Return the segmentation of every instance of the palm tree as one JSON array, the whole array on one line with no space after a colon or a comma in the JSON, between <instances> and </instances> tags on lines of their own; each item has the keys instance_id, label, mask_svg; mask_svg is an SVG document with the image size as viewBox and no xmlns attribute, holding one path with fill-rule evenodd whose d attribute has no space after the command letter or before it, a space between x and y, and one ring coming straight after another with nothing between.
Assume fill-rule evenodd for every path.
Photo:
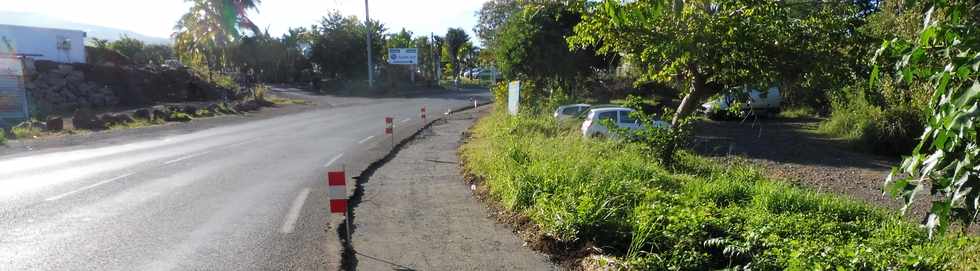
<instances>
[{"instance_id":1,"label":"palm tree","mask_svg":"<svg viewBox=\"0 0 980 271\"><path fill-rule=\"evenodd\" d=\"M468 35L462 28L450 28L445 37L445 42L447 47L448 57L450 58L452 69L454 79L458 79L460 72L460 66L461 50L465 43L469 42L470 37Z\"/></svg>"},{"instance_id":2,"label":"palm tree","mask_svg":"<svg viewBox=\"0 0 980 271\"><path fill-rule=\"evenodd\" d=\"M175 26L173 35L175 51L183 62L197 63L204 62L208 69L209 79L211 78L211 71L222 61L227 59L227 45L239 39L238 27L248 28L255 35L261 33L255 25L247 16L247 11L256 9L261 0L184 0L193 4L187 13L182 16Z\"/></svg>"}]
</instances>

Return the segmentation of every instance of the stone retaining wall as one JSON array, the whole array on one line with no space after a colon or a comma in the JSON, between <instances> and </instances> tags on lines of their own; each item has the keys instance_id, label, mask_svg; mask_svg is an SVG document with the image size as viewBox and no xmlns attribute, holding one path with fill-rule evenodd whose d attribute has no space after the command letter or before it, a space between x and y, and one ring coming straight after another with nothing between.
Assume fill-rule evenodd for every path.
<instances>
[{"instance_id":1,"label":"stone retaining wall","mask_svg":"<svg viewBox=\"0 0 980 271\"><path fill-rule=\"evenodd\" d=\"M193 101L216 101L232 95L231 90L223 89L200 78L189 70L184 68L113 66L82 64L63 64L47 61L30 61L25 65L28 75L24 85L35 108L31 109L46 114L62 115L69 114L79 109L108 110L119 108L123 109L153 105L163 103L175 103Z\"/></svg>"}]
</instances>

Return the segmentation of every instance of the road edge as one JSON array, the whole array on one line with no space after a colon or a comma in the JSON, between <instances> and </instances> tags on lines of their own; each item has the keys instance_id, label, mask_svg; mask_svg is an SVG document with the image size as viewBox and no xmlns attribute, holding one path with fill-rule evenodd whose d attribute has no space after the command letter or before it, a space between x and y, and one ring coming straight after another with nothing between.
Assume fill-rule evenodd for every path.
<instances>
[{"instance_id":1,"label":"road edge","mask_svg":"<svg viewBox=\"0 0 980 271\"><path fill-rule=\"evenodd\" d=\"M360 203L364 193L364 183L368 180L371 175L394 158L409 144L418 139L418 135L429 129L438 122L444 121L446 115L442 115L427 122L419 129L395 144L391 150L379 159L372 162L357 175L351 177L354 181L354 190L352 195L348 199L349 203L347 206L349 216L346 216L337 222L329 222L327 229L336 228L336 235L340 243L341 250L339 254L328 255L330 262L339 262L339 270L356 270L356 262L355 249L348 238L347 225L353 225L352 229L356 231L356 214L354 211ZM473 105L460 106L449 111L450 114L475 109ZM493 104L493 101L477 101L477 107ZM341 257L338 261L335 255Z\"/></svg>"}]
</instances>

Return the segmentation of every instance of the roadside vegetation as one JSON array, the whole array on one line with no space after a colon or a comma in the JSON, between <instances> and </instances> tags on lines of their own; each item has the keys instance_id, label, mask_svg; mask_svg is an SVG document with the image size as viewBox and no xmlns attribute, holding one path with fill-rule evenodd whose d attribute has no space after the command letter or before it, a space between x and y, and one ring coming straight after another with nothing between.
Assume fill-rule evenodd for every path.
<instances>
[{"instance_id":1,"label":"roadside vegetation","mask_svg":"<svg viewBox=\"0 0 980 271\"><path fill-rule=\"evenodd\" d=\"M764 270L807 270L833 268L868 270L900 269L939 270L962 269L970 267L966 261L980 240L951 236L930 240L926 231L907 221L899 214L840 196L814 192L765 177L760 171L744 163L719 164L684 151L678 152L673 166L664 166L649 157L643 144L620 141L583 139L573 123L558 122L546 116L511 117L498 111L484 118L474 127L472 140L463 147L462 155L469 171L483 180L491 196L509 210L528 217L559 242L581 244L591 243L629 268L637 270L696 270L743 267Z\"/></svg>"},{"instance_id":2,"label":"roadside vegetation","mask_svg":"<svg viewBox=\"0 0 980 271\"><path fill-rule=\"evenodd\" d=\"M35 138L41 135L42 131L39 127L35 127L32 125L17 125L19 126L11 127L11 131L14 136L14 138L19 139ZM31 123L26 123L29 124Z\"/></svg>"},{"instance_id":3,"label":"roadside vegetation","mask_svg":"<svg viewBox=\"0 0 980 271\"><path fill-rule=\"evenodd\" d=\"M484 178L492 196L514 211L527 216L561 241L594 242L602 251L627 261L633 269L697 269L739 267L758 269L951 269L975 267L976 237L958 237L978 219L980 196L976 118L980 101L980 38L980 6L974 1L956 0L815 2L811 1L624 1L546 2L495 0L483 5L475 31L486 47L481 57L495 63L506 81L521 81L520 116L510 118L497 113L475 127L475 140L464 149L469 171ZM910 205L930 194L930 213L923 229L903 219L902 214L862 204L841 195L822 194L770 180L748 165L712 163L673 146L700 104L724 91L745 86L760 88L779 86L784 117L825 116L818 132L853 142L870 152L895 157L909 155L880 186L883 192ZM607 103L632 94L669 103L649 103L658 110L640 119L671 119L670 131L630 135L625 141L591 141L582 139L571 124L557 124L542 115L565 103ZM507 86L503 82L490 89L496 100L507 101Z\"/></svg>"},{"instance_id":4,"label":"roadside vegetation","mask_svg":"<svg viewBox=\"0 0 980 271\"><path fill-rule=\"evenodd\" d=\"M819 115L813 108L805 106L796 106L798 107L787 108L783 109L779 112L778 117L786 119L797 119L814 118Z\"/></svg>"}]
</instances>

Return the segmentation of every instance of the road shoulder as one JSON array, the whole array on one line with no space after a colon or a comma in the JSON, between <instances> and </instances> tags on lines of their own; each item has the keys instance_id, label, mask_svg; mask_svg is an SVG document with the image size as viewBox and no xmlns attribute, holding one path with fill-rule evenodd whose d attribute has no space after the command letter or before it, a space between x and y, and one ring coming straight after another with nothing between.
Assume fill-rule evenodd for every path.
<instances>
[{"instance_id":1,"label":"road shoulder","mask_svg":"<svg viewBox=\"0 0 980 271\"><path fill-rule=\"evenodd\" d=\"M376 270L396 269L413 270L543 270L556 269L546 256L533 251L506 225L499 224L491 217L486 208L473 194L460 172L457 150L461 143L463 134L489 107L459 112L435 123L407 144L390 160L360 181L360 196L354 199L354 217L353 248L345 261L347 269Z\"/></svg>"}]
</instances>

